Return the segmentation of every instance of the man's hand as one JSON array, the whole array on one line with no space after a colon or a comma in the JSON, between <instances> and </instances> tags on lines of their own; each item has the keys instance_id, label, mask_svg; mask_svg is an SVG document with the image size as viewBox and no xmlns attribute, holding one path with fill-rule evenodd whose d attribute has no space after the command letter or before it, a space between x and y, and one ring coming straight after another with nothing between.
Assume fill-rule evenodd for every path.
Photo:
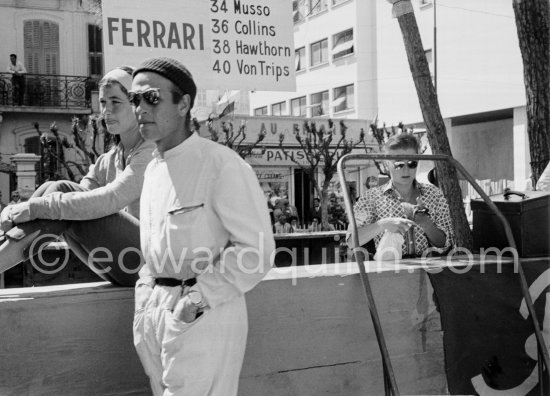
<instances>
[{"instance_id":1,"label":"man's hand","mask_svg":"<svg viewBox=\"0 0 550 396\"><path fill-rule=\"evenodd\" d=\"M16 204L7 206L2 212L0 216L0 227L3 231L7 231L12 228L13 228L15 224L23 223L31 221L30 210L30 206L28 202L23 202Z\"/></svg>"},{"instance_id":2,"label":"man's hand","mask_svg":"<svg viewBox=\"0 0 550 396\"><path fill-rule=\"evenodd\" d=\"M9 231L10 229L14 227L14 225L11 219L11 207L9 206L5 208L4 208L0 214L0 229L5 232Z\"/></svg>"},{"instance_id":3,"label":"man's hand","mask_svg":"<svg viewBox=\"0 0 550 396\"><path fill-rule=\"evenodd\" d=\"M186 295L179 299L175 306L173 310L173 314L175 318L185 323L191 323L196 319L199 312L199 308L193 304L187 295Z\"/></svg>"},{"instance_id":4,"label":"man's hand","mask_svg":"<svg viewBox=\"0 0 550 396\"><path fill-rule=\"evenodd\" d=\"M428 209L421 200L419 196L417 199L417 205L414 206L414 213L413 218L414 222L423 228L428 227L433 224L429 215Z\"/></svg>"},{"instance_id":5,"label":"man's hand","mask_svg":"<svg viewBox=\"0 0 550 396\"><path fill-rule=\"evenodd\" d=\"M144 307L149 299L153 291L153 288L146 284L141 284L135 288L135 311L136 311Z\"/></svg>"},{"instance_id":6,"label":"man's hand","mask_svg":"<svg viewBox=\"0 0 550 396\"><path fill-rule=\"evenodd\" d=\"M395 217L396 218L388 218L380 219L377 223L383 230L395 233L399 233L402 234L406 232L409 228L415 224L413 221L407 219Z\"/></svg>"}]
</instances>

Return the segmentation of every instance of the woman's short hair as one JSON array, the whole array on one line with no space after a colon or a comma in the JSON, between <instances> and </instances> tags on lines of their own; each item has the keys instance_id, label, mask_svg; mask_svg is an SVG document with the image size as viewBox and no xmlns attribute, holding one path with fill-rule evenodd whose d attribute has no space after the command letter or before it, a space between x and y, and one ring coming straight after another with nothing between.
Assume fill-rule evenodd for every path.
<instances>
[{"instance_id":1,"label":"woman's short hair","mask_svg":"<svg viewBox=\"0 0 550 396\"><path fill-rule=\"evenodd\" d=\"M104 77L99 81L98 86L98 88L110 86L114 84L117 84L125 95L128 95L128 91L124 85L114 78ZM131 66L121 66L114 69L119 69L127 73L128 73L131 77L135 68Z\"/></svg>"},{"instance_id":2,"label":"woman's short hair","mask_svg":"<svg viewBox=\"0 0 550 396\"><path fill-rule=\"evenodd\" d=\"M413 134L407 133L402 133L395 135L391 136L384 145L384 152L391 150L397 150L402 149L400 150L413 149L418 154L420 150L420 145L418 139Z\"/></svg>"}]
</instances>

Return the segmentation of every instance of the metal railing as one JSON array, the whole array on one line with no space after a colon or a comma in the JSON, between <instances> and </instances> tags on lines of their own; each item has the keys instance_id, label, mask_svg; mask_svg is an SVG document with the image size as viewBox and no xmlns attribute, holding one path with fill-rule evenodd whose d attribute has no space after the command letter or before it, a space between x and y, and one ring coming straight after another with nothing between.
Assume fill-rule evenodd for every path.
<instances>
[{"instance_id":1,"label":"metal railing","mask_svg":"<svg viewBox=\"0 0 550 396\"><path fill-rule=\"evenodd\" d=\"M52 75L40 74L24 74L21 83L12 78L12 74L8 73L0 73L0 106L13 106L11 107L23 106L72 109L73 108L91 108L91 94L92 90L96 89L97 81L91 77L85 76Z\"/></svg>"},{"instance_id":2,"label":"metal railing","mask_svg":"<svg viewBox=\"0 0 550 396\"><path fill-rule=\"evenodd\" d=\"M358 265L361 279L379 347L382 359L385 392L386 396L399 396L399 392L385 340L369 279L364 263L365 259L362 254L359 245L358 231L352 199L348 189L343 189L346 207L350 222L352 233L352 245L355 259ZM425 155L405 155L373 153L369 154L347 154L340 159L337 165L338 174L342 185L346 187L345 162L352 160L421 160L444 161L455 167L470 184L500 221L504 229L509 247L516 250L516 245L511 228L506 218L475 180L457 160L452 157L443 154ZM550 356L543 337L540 323L535 310L521 261L518 260L518 276L522 294L525 300L531 318L537 344L539 376L541 395L545 394L544 386L545 382L544 375L550 380Z\"/></svg>"}]
</instances>

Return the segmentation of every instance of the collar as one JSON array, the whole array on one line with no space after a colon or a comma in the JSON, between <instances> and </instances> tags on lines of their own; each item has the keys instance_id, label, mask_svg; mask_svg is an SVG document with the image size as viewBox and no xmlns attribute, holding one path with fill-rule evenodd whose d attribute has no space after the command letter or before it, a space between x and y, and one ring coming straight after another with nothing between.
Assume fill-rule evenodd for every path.
<instances>
[{"instance_id":1,"label":"collar","mask_svg":"<svg viewBox=\"0 0 550 396\"><path fill-rule=\"evenodd\" d=\"M384 185L380 187L383 193L392 193L396 190L393 185L392 181L390 180L389 182ZM415 179L413 182L413 188L415 188L419 189L421 195L424 195L425 189L424 185Z\"/></svg>"},{"instance_id":2,"label":"collar","mask_svg":"<svg viewBox=\"0 0 550 396\"><path fill-rule=\"evenodd\" d=\"M164 152L165 153L160 153L157 148L153 152L154 158L161 160L166 160L170 158L175 157L186 151L190 148L194 146L200 139L199 135L195 131L181 143L173 148Z\"/></svg>"}]
</instances>

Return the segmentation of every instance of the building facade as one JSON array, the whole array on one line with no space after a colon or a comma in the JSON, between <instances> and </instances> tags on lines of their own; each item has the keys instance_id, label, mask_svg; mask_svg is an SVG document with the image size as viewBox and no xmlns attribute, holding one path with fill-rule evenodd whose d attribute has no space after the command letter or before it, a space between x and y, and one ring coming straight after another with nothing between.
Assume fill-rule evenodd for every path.
<instances>
[{"instance_id":1,"label":"building facade","mask_svg":"<svg viewBox=\"0 0 550 396\"><path fill-rule=\"evenodd\" d=\"M375 119L377 113L376 54L376 1L335 0L307 1L293 1L294 17L294 35L296 78L296 92L255 92L250 95L251 115L264 115L305 117Z\"/></svg>"},{"instance_id":2,"label":"building facade","mask_svg":"<svg viewBox=\"0 0 550 396\"><path fill-rule=\"evenodd\" d=\"M525 92L522 63L511 0L462 1L442 0L411 0L433 79L436 84L439 102L453 154L476 179L522 189L529 174L529 154L525 118ZM377 120L378 124L395 125L400 122L416 129L425 128L398 21L392 17L392 5L386 1L334 0L294 0L293 4L297 92L255 92L250 95L251 115L357 118Z\"/></svg>"},{"instance_id":3,"label":"building facade","mask_svg":"<svg viewBox=\"0 0 550 396\"><path fill-rule=\"evenodd\" d=\"M53 147L51 151L60 154L63 150L64 160L83 164L82 153L75 149L71 131L72 117L79 117L84 121L92 113L93 95L98 79L103 73L103 60L101 32L97 16L90 12L86 1L72 0L30 0L26 1L0 0L0 35L4 43L0 48L0 132L0 161L4 166L0 167L0 186L5 202L9 197L10 191L16 188L16 176L11 165L13 155L23 153L40 155L43 149L36 126L47 139L50 127L55 121L61 141L66 139L69 148ZM24 76L24 85L20 102L8 69L11 54L15 54L27 72ZM39 160L36 166L37 182L46 170ZM58 160L50 158L54 163L54 168L62 166ZM24 186L28 189L35 186Z\"/></svg>"}]
</instances>

